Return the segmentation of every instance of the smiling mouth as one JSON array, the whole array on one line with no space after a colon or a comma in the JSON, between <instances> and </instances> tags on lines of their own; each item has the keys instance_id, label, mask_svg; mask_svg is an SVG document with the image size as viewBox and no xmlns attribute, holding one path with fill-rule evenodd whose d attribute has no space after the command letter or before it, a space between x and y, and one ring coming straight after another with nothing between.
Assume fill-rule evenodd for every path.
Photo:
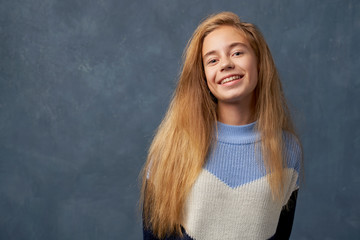
<instances>
[{"instance_id":1,"label":"smiling mouth","mask_svg":"<svg viewBox=\"0 0 360 240\"><path fill-rule=\"evenodd\" d=\"M243 78L244 75L234 75L236 76L232 76L224 79L220 82L220 84L224 84L229 82Z\"/></svg>"}]
</instances>

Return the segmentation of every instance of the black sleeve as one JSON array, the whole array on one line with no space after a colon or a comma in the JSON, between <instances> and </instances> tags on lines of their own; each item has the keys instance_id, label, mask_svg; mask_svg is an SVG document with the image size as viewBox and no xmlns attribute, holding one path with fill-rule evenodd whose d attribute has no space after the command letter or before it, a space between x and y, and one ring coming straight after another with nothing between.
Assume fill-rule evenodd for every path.
<instances>
[{"instance_id":1,"label":"black sleeve","mask_svg":"<svg viewBox=\"0 0 360 240\"><path fill-rule=\"evenodd\" d=\"M289 200L286 206L284 206L281 212L278 224L275 235L270 239L279 239L281 240L290 238L294 217L296 205L298 190L294 190L296 191L293 191Z\"/></svg>"},{"instance_id":2,"label":"black sleeve","mask_svg":"<svg viewBox=\"0 0 360 240\"><path fill-rule=\"evenodd\" d=\"M183 236L182 237L174 235L170 235L165 237L162 239L157 238L153 233L151 229L148 229L145 227L144 212L142 216L143 220L143 240L193 240L192 238L187 235L185 230L181 225L181 230L183 234ZM150 184L147 180L146 184L145 189L149 183Z\"/></svg>"},{"instance_id":3,"label":"black sleeve","mask_svg":"<svg viewBox=\"0 0 360 240\"><path fill-rule=\"evenodd\" d=\"M151 230L147 229L145 229L144 225L143 228L143 240L160 240L154 236Z\"/></svg>"},{"instance_id":4,"label":"black sleeve","mask_svg":"<svg viewBox=\"0 0 360 240\"><path fill-rule=\"evenodd\" d=\"M181 225L181 230L183 234L183 236L182 237L174 235L172 235L168 236L161 240L193 240L195 240L194 239L187 235L187 234L184 228ZM145 229L144 224L143 226L143 240L159 240L161 239L159 239L153 235L152 231L148 229Z\"/></svg>"}]
</instances>

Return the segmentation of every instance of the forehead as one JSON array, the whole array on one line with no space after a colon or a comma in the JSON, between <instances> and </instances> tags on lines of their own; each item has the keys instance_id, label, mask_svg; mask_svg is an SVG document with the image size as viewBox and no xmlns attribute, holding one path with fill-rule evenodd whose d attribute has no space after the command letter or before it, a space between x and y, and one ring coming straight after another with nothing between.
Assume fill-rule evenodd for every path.
<instances>
[{"instance_id":1,"label":"forehead","mask_svg":"<svg viewBox=\"0 0 360 240\"><path fill-rule=\"evenodd\" d=\"M222 26L218 28L209 33L203 40L202 53L203 57L207 52L212 51L218 51L222 49L227 47L233 43L238 42L243 44L248 47L250 47L249 43L244 33L240 30L232 26Z\"/></svg>"}]
</instances>

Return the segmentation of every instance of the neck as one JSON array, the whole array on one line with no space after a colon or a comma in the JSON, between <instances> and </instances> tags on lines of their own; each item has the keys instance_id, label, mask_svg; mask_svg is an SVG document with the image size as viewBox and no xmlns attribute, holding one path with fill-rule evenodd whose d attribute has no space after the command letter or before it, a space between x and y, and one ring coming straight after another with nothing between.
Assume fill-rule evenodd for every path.
<instances>
[{"instance_id":1,"label":"neck","mask_svg":"<svg viewBox=\"0 0 360 240\"><path fill-rule=\"evenodd\" d=\"M238 103L240 102L232 103L227 103L218 101L217 110L218 121L225 124L232 125L245 125L251 123L255 121L254 106L253 101Z\"/></svg>"}]
</instances>

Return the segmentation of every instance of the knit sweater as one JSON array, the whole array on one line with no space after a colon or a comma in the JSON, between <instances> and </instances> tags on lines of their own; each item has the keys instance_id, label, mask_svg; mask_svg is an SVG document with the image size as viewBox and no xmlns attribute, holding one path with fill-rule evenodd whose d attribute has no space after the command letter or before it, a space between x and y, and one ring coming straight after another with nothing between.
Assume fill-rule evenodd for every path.
<instances>
[{"instance_id":1,"label":"knit sweater","mask_svg":"<svg viewBox=\"0 0 360 240\"><path fill-rule=\"evenodd\" d=\"M298 177L300 168L301 150L295 138L291 134L284 132L283 136L285 141L285 155L286 160L284 193L280 201L273 200L270 187L267 180L267 176L261 153L261 144L260 134L254 130L255 122L247 125L237 126L228 125L218 122L218 133L217 140L210 152L207 161L194 184L185 204L185 214L183 226L184 238L170 237L166 239L194 239L198 240L241 239L280 239L289 238L294 215L297 189L299 188L299 181ZM156 239L149 231L144 229L144 239ZM282 208L292 199L286 210Z\"/></svg>"}]
</instances>

